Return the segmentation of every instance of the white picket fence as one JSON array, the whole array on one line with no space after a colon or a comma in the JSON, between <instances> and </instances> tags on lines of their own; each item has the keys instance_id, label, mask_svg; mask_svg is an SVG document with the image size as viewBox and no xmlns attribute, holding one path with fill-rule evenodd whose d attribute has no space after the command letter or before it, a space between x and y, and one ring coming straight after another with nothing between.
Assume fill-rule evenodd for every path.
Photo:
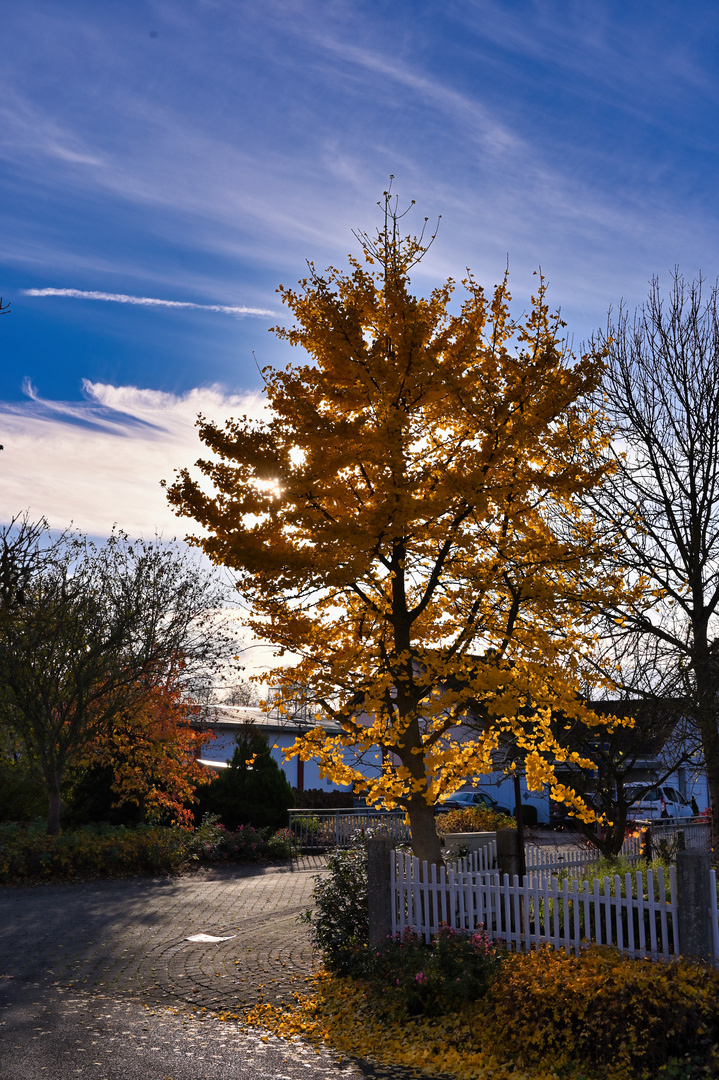
<instances>
[{"instance_id":1,"label":"white picket fence","mask_svg":"<svg viewBox=\"0 0 719 1080\"><path fill-rule=\"evenodd\" d=\"M542 849L528 843L525 847L525 863L528 875L534 880L540 881L558 873L572 872L586 867L598 861L601 856L597 850L590 847L584 848L569 848L564 851L557 849ZM472 872L490 871L496 868L496 840L491 840L484 846L462 858L451 860L450 864L455 871ZM630 861L639 861L641 857L641 837L627 837L621 850L621 855Z\"/></svg>"},{"instance_id":2,"label":"white picket fence","mask_svg":"<svg viewBox=\"0 0 719 1080\"><path fill-rule=\"evenodd\" d=\"M400 934L407 926L429 941L443 923L465 931L483 927L492 940L502 940L509 948L524 949L544 943L565 949L578 949L591 943L611 945L630 956L669 959L679 955L675 869L629 873L591 882L550 877L546 862L522 882L491 869L470 868L467 864L488 861L480 853L447 868L421 863L412 855L396 851L392 856L392 931ZM719 957L719 928L715 935L715 952Z\"/></svg>"}]
</instances>

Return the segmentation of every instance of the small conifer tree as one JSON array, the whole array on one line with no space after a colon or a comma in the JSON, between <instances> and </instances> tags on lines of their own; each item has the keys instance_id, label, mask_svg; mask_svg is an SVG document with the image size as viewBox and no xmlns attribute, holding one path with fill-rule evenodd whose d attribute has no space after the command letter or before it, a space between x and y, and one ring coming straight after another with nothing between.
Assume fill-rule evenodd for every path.
<instances>
[{"instance_id":1,"label":"small conifer tree","mask_svg":"<svg viewBox=\"0 0 719 1080\"><path fill-rule=\"evenodd\" d=\"M287 824L287 810L295 805L292 789L284 774L272 756L266 735L251 725L246 725L235 735L236 747L229 767L223 770L201 796L201 812L217 813L226 828L234 830L241 825L280 827Z\"/></svg>"}]
</instances>

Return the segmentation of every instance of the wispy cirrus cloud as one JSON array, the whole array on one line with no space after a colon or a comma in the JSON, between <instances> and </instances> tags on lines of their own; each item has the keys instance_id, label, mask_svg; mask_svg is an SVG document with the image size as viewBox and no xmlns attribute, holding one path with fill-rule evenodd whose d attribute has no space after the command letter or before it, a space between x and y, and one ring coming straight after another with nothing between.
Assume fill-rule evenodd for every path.
<instances>
[{"instance_id":1,"label":"wispy cirrus cloud","mask_svg":"<svg viewBox=\"0 0 719 1080\"><path fill-rule=\"evenodd\" d=\"M81 290L70 288L32 288L22 290L25 295L35 297L59 297L137 305L141 306L201 310L239 316L273 316L278 313L268 309L240 306L205 304L123 294Z\"/></svg>"},{"instance_id":2,"label":"wispy cirrus cloud","mask_svg":"<svg viewBox=\"0 0 719 1080\"><path fill-rule=\"evenodd\" d=\"M0 441L5 447L0 459L0 520L5 521L26 508L32 517L46 516L53 528L64 528L72 521L78 528L100 537L107 535L115 522L132 535L151 535L157 530L168 536L199 531L194 522L180 522L169 507L160 480L172 480L176 469L192 465L203 452L195 425L199 413L220 424L232 416L262 417L265 407L264 398L256 393L230 394L218 386L196 388L181 395L130 386L116 386L84 380L82 401L61 401L44 398L28 380L23 387L28 399L18 402L0 402Z\"/></svg>"}]
</instances>

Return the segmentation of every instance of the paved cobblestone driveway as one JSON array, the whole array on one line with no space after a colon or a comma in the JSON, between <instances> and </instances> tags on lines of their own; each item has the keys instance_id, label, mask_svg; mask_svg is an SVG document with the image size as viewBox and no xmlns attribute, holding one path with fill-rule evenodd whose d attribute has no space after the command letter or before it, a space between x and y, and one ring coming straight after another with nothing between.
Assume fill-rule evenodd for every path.
<instances>
[{"instance_id":1,"label":"paved cobblestone driveway","mask_svg":"<svg viewBox=\"0 0 719 1080\"><path fill-rule=\"evenodd\" d=\"M287 864L209 869L178 877L0 888L0 1080L76 1080L87 1075L96 1080L320 1080L361 1080L369 1077L406 1079L414 1073L358 1061L348 1062L296 1040L291 1043L216 1017L257 1001L287 1001L311 973L312 955L305 927L296 924L296 915L311 904L313 876L322 870L324 860L316 855ZM190 942L186 938L201 933L230 938L217 944Z\"/></svg>"},{"instance_id":2,"label":"paved cobblestone driveway","mask_svg":"<svg viewBox=\"0 0 719 1080\"><path fill-rule=\"evenodd\" d=\"M311 951L305 929L296 923L296 916L310 905L314 874L320 870L324 860L317 856L269 867L245 866L210 869L175 878L117 880L0 889L0 977L106 991L129 991L156 1002L179 1000L212 1010L260 1001L286 1000L311 971ZM185 939L200 932L232 939L216 944L190 942Z\"/></svg>"}]
</instances>

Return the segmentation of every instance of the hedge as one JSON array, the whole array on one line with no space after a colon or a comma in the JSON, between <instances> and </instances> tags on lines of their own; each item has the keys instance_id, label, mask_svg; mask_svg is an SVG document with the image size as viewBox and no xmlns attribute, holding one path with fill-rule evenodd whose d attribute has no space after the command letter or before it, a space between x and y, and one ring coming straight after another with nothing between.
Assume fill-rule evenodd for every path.
<instances>
[{"instance_id":1,"label":"hedge","mask_svg":"<svg viewBox=\"0 0 719 1080\"><path fill-rule=\"evenodd\" d=\"M193 832L177 828L141 825L134 828L104 825L88 826L51 837L41 825L0 825L0 884L99 877L121 877L139 874L167 873L174 874L196 863L240 862L255 861L267 858L288 858L294 853L292 837L287 828L273 832L268 829L257 830L248 826L229 833L211 817Z\"/></svg>"}]
</instances>

